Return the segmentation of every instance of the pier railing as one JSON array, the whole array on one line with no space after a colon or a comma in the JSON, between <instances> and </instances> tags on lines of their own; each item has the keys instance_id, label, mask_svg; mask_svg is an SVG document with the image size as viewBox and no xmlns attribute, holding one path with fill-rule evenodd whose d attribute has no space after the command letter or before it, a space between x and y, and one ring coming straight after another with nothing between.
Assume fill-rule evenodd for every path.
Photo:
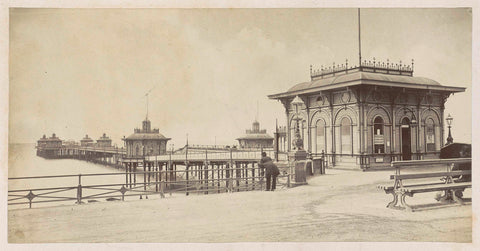
<instances>
[{"instance_id":1,"label":"pier railing","mask_svg":"<svg viewBox=\"0 0 480 251\"><path fill-rule=\"evenodd\" d=\"M124 176L124 173L97 173L95 174L61 175L41 176L19 177L8 178L9 182L20 181L25 184L30 180L37 180L41 179L48 180L45 182L59 183L59 180L71 178L78 179L78 185L71 181L63 181L73 184L65 186L44 187L17 189L8 189L8 205L23 205L28 204L30 209L35 203L47 203L67 201L75 201L76 204L84 203L85 201L94 202L98 199L106 198L112 200L124 200L124 196L143 196L152 192L139 190L148 184L136 183L136 187L132 187L127 189L125 183L121 182L105 184L85 184L84 179L88 177L113 176Z\"/></svg>"},{"instance_id":2,"label":"pier railing","mask_svg":"<svg viewBox=\"0 0 480 251\"><path fill-rule=\"evenodd\" d=\"M252 165L218 166L211 166L211 168L203 168L199 166L192 166L183 170L160 170L158 167L155 171L137 172L133 173L134 177L133 181L130 173L106 173L66 175L19 177L9 178L9 182L18 181L36 180L43 179L47 180L54 179L57 184L59 179L77 179L78 183L73 180L69 181L72 185L49 187L31 187L20 189L8 189L8 205L28 205L31 209L33 204L46 203L73 202L77 204L98 202L100 198L108 201L119 200L123 201L128 196L146 197L156 194L163 198L166 193L173 194L201 194L263 190L265 186L265 179L260 168L252 163ZM93 182L85 182L86 178L106 176L121 176L125 176L125 182L116 182L105 184L89 184ZM279 189L290 187L290 175L285 172L277 177ZM137 174L140 181L143 175L143 182L137 182Z\"/></svg>"},{"instance_id":3,"label":"pier railing","mask_svg":"<svg viewBox=\"0 0 480 251\"><path fill-rule=\"evenodd\" d=\"M168 161L199 160L205 160L203 159L225 161L232 160L257 161L261 159L261 151L257 149L258 150L244 151L233 151L217 152L205 150L204 152L198 152L178 154L159 155L155 156L145 156L145 159L149 161ZM279 153L278 155L280 161L287 161L287 153ZM265 149L262 151L266 152L267 156L275 156L275 151L272 149L267 150Z\"/></svg>"}]
</instances>

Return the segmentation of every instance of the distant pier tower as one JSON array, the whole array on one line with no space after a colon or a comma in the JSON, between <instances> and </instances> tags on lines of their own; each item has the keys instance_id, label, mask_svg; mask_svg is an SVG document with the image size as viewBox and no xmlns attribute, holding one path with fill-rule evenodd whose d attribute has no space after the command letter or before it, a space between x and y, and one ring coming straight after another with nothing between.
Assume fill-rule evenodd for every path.
<instances>
[{"instance_id":1,"label":"distant pier tower","mask_svg":"<svg viewBox=\"0 0 480 251\"><path fill-rule=\"evenodd\" d=\"M43 137L37 141L37 156L40 156L46 158L56 158L59 154L61 150L62 146L62 141L61 139L57 137L55 133L53 133L51 137L47 138L45 134Z\"/></svg>"},{"instance_id":2,"label":"distant pier tower","mask_svg":"<svg viewBox=\"0 0 480 251\"><path fill-rule=\"evenodd\" d=\"M170 139L159 133L159 129L152 129L150 119L149 121L147 117L142 123L142 129L137 129L139 128L134 129L134 133L127 137L123 139L126 144L127 153L127 157L139 157L166 154L166 144Z\"/></svg>"},{"instance_id":3,"label":"distant pier tower","mask_svg":"<svg viewBox=\"0 0 480 251\"><path fill-rule=\"evenodd\" d=\"M92 139L87 135L84 135L86 136L82 139L80 141L81 146L92 146L94 144L94 140Z\"/></svg>"},{"instance_id":4,"label":"distant pier tower","mask_svg":"<svg viewBox=\"0 0 480 251\"><path fill-rule=\"evenodd\" d=\"M236 139L239 141L240 147L241 148L272 148L274 139L272 136L268 135L265 129L261 130L260 129L260 124L259 122L255 120L252 124L252 129L247 129L245 135Z\"/></svg>"},{"instance_id":5,"label":"distant pier tower","mask_svg":"<svg viewBox=\"0 0 480 251\"><path fill-rule=\"evenodd\" d=\"M100 137L97 141L97 146L100 147L111 147L112 145L112 141L108 136L107 137L105 133L103 133L102 137Z\"/></svg>"}]
</instances>

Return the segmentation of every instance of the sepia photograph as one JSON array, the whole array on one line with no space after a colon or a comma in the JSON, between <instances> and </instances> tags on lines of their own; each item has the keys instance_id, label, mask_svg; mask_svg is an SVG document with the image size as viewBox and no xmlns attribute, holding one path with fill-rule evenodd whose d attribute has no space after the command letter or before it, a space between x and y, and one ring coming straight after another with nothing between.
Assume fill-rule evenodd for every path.
<instances>
[{"instance_id":1,"label":"sepia photograph","mask_svg":"<svg viewBox=\"0 0 480 251\"><path fill-rule=\"evenodd\" d=\"M367 6L255 7L149 6L130 6L126 4L99 7L11 6L4 11L8 22L3 38L7 43L5 101L5 138L2 142L5 216L5 246L9 249L27 249L23 244L68 244L65 248L81 248L78 243L185 244L233 244L229 248L267 249L297 249L334 248L338 244L355 244L347 249L359 249L361 243L377 243L385 249L397 249L396 244L435 244L440 249L474 250L477 223L474 177L472 171L474 114L474 62L475 9L472 5L403 7Z\"/></svg>"}]
</instances>

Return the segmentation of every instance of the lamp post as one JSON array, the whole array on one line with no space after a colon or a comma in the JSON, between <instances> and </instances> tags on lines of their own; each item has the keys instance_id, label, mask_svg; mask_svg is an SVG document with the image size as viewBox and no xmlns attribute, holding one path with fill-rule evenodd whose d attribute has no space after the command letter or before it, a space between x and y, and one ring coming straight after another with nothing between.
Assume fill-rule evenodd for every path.
<instances>
[{"instance_id":1,"label":"lamp post","mask_svg":"<svg viewBox=\"0 0 480 251\"><path fill-rule=\"evenodd\" d=\"M446 119L448 126L448 132L449 130L448 134L447 141L446 145L452 144L453 143L453 139L451 135L451 125L453 118L449 113Z\"/></svg>"},{"instance_id":2,"label":"lamp post","mask_svg":"<svg viewBox=\"0 0 480 251\"><path fill-rule=\"evenodd\" d=\"M300 113L300 107L304 104L302 100L297 96L296 96L291 103L294 107L295 111L294 118L295 122L295 133L294 138L292 143L294 147L293 151L289 152L288 157L289 155L289 161L291 161L290 170L290 174L293 175L293 182L289 185L294 185L292 186L307 184L306 179L306 167L305 163L307 154L303 147L303 141L300 134L299 121L302 120Z\"/></svg>"},{"instance_id":3,"label":"lamp post","mask_svg":"<svg viewBox=\"0 0 480 251\"><path fill-rule=\"evenodd\" d=\"M303 119L301 118L300 113L300 107L304 104L302 100L297 96L296 96L292 102L292 104L295 108L295 112L294 119L296 121L295 128L295 133L293 142L294 150L300 151L298 150L303 150L303 139L301 138L299 125L299 121Z\"/></svg>"}]
</instances>

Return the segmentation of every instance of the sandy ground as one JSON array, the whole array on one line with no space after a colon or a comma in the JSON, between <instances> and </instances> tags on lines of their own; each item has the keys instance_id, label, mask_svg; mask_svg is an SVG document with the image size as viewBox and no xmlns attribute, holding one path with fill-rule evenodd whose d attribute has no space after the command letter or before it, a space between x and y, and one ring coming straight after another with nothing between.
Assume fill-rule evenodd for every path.
<instances>
[{"instance_id":1,"label":"sandy ground","mask_svg":"<svg viewBox=\"0 0 480 251\"><path fill-rule=\"evenodd\" d=\"M379 184L391 184L388 178L392 171L361 172L355 171L327 170L327 175L313 177L309 181L309 185L288 189L281 189L274 192L258 191L193 196L175 195L161 199L157 196L150 196L149 200L138 200L94 203L78 205L8 210L8 239L10 243L89 242L272 242L374 241L378 242L397 241L448 242L472 242L472 212L471 202L461 205L440 205L433 199L435 193L419 194L412 198L407 197L407 202L414 205L422 205L421 210L412 213L404 211L388 209L384 206L391 200L391 196L375 188ZM467 190L465 196L471 198L471 192Z\"/></svg>"}]
</instances>

